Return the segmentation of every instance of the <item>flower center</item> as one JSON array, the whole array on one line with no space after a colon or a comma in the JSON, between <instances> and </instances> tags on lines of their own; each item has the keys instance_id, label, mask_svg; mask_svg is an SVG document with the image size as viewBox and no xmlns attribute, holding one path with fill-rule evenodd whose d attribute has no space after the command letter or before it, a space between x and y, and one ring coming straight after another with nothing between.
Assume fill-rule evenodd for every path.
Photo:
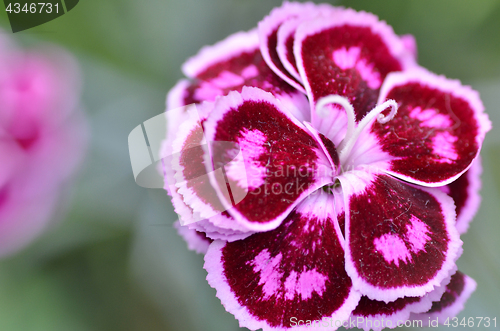
<instances>
[{"instance_id":1,"label":"flower center","mask_svg":"<svg viewBox=\"0 0 500 331\"><path fill-rule=\"evenodd\" d=\"M352 150L357 140L365 128L369 126L376 118L379 123L384 124L393 119L397 112L398 108L396 101L392 100L388 100L374 108L364 116L360 122L356 124L354 109L347 98L337 95L329 95L318 100L316 107L317 114L321 117L326 117L328 114L328 109L326 106L330 104L337 104L343 107L346 112L348 121L346 134L343 140L337 147L340 165L346 164ZM381 113L391 106L391 111L387 117Z\"/></svg>"}]
</instances>

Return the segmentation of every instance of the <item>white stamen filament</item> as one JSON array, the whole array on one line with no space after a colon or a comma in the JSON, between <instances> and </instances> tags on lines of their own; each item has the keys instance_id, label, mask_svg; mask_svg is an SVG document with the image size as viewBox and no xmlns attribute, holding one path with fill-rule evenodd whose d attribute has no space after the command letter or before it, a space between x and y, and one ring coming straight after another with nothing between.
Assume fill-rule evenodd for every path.
<instances>
[{"instance_id":1,"label":"white stamen filament","mask_svg":"<svg viewBox=\"0 0 500 331\"><path fill-rule=\"evenodd\" d=\"M341 106L345 109L347 116L348 123L345 137L351 136L353 134L355 127L355 116L354 109L347 98L339 95L329 95L318 100L316 107L316 111L318 115L323 118L327 117L329 113L328 108L327 110L326 105L331 104L337 104ZM337 148L338 150L342 148L343 142L346 140L344 139Z\"/></svg>"},{"instance_id":2,"label":"white stamen filament","mask_svg":"<svg viewBox=\"0 0 500 331\"><path fill-rule=\"evenodd\" d=\"M341 165L345 164L358 138L365 128L366 128L376 117L379 123L384 124L393 119L397 113L398 106L395 100L388 100L377 106L364 116L363 118L356 127L354 108L349 102L347 98L337 95L330 95L319 100L316 106L316 111L320 117L326 117L328 112L325 106L332 103L341 105L346 111L348 122L346 135L337 148L339 156L339 160ZM391 111L388 116L385 116L381 113L389 107L391 107Z\"/></svg>"}]
</instances>

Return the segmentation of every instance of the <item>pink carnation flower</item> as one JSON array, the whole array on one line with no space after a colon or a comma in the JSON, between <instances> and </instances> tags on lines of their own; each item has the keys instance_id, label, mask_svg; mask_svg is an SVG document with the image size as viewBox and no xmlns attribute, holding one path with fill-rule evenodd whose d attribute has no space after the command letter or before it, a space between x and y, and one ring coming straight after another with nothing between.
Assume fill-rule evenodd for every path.
<instances>
[{"instance_id":1,"label":"pink carnation flower","mask_svg":"<svg viewBox=\"0 0 500 331\"><path fill-rule=\"evenodd\" d=\"M456 262L462 251L459 234L465 232L478 207L481 169L478 157L485 134L492 127L477 92L453 80L428 72L417 64L415 42L411 36L398 37L390 27L372 14L324 5L285 3L259 23L258 29L235 34L211 47L206 47L184 64L183 69L189 80L182 80L169 92L167 108L197 104L167 113L169 129L162 155L175 155L164 164L167 188L180 219L179 231L193 249L204 253L208 280L227 310L238 319L242 328L269 330L336 330L340 325L370 329L395 328L411 318L426 320L428 316L443 318L456 315L476 285L472 279L456 271Z\"/></svg>"},{"instance_id":2,"label":"pink carnation flower","mask_svg":"<svg viewBox=\"0 0 500 331\"><path fill-rule=\"evenodd\" d=\"M86 126L82 114L79 110L79 74L73 59L64 52L54 49L26 52L17 48L10 40L2 39L0 43L0 205L0 256L10 254L24 247L40 234L54 218L54 214L60 206L61 194L82 158L86 139Z\"/></svg>"}]
</instances>

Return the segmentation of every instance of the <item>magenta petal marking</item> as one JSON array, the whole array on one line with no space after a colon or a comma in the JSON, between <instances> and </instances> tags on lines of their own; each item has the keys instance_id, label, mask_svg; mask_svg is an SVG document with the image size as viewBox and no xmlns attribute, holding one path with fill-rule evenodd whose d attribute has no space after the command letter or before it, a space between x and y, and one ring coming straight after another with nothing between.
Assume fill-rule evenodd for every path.
<instances>
[{"instance_id":1,"label":"magenta petal marking","mask_svg":"<svg viewBox=\"0 0 500 331\"><path fill-rule=\"evenodd\" d=\"M300 25L295 35L294 52L298 69L307 92L311 105L313 126L326 135L325 131L321 129L323 119L319 118L315 113L315 105L320 98L330 95L339 95L348 98L356 112L357 122L376 105L380 85L389 72L404 70L413 61L411 56L405 48L403 42L394 33L390 27L383 22L378 21L377 17L371 14L346 9L336 11L334 20L328 17L311 20ZM332 113L346 112L339 107L330 106ZM333 138L337 133L333 132L326 136L337 144L338 142ZM339 130L345 126L338 126Z\"/></svg>"},{"instance_id":2,"label":"magenta petal marking","mask_svg":"<svg viewBox=\"0 0 500 331\"><path fill-rule=\"evenodd\" d=\"M453 198L455 202L457 215L456 225L457 229L460 234L466 233L470 223L480 207L481 197L479 193L481 186L481 181L480 177L482 172L481 159L479 156L474 161L471 167L455 181L443 187L440 187L443 191Z\"/></svg>"},{"instance_id":3,"label":"magenta petal marking","mask_svg":"<svg viewBox=\"0 0 500 331\"><path fill-rule=\"evenodd\" d=\"M379 103L392 98L400 105L396 117L384 125L374 121L371 131L379 137L382 150L394 157L387 172L404 180L426 186L440 186L450 183L467 170L479 153L486 132L492 127L477 93L468 87L462 85L457 81L449 80L441 76L437 76L422 69L414 69L401 73L394 73L388 76L380 93Z\"/></svg>"},{"instance_id":4,"label":"magenta petal marking","mask_svg":"<svg viewBox=\"0 0 500 331\"><path fill-rule=\"evenodd\" d=\"M211 244L205 258L205 268L208 272L207 281L215 289L225 308L240 321L240 326L255 330L262 328L264 331L302 329L294 327L299 320L319 320L331 317L332 325L328 330L336 330L334 322L346 320L359 301L360 294L352 289L350 279L345 272L344 263L344 256L339 229L336 220L336 214L333 195L325 194L320 190L299 204L277 229L267 232L254 234L246 239L231 243L217 241Z\"/></svg>"},{"instance_id":5,"label":"magenta petal marking","mask_svg":"<svg viewBox=\"0 0 500 331\"><path fill-rule=\"evenodd\" d=\"M434 321L437 319L440 324L443 324L447 318L452 318L458 315L463 310L465 302L467 301L476 288L477 284L472 278L458 271L451 277L450 283L446 287L446 291L442 296L440 301L434 302L431 309L427 313L411 315L413 319L423 321L423 326L428 326L430 321Z\"/></svg>"},{"instance_id":6,"label":"magenta petal marking","mask_svg":"<svg viewBox=\"0 0 500 331\"><path fill-rule=\"evenodd\" d=\"M356 171L343 174L340 179L346 199L346 269L351 278L356 289L371 299L388 302L407 296L422 296L439 286L455 267L455 262L461 252L461 242L455 226L455 209L452 199L437 189L426 189L414 187L386 175Z\"/></svg>"},{"instance_id":7,"label":"magenta petal marking","mask_svg":"<svg viewBox=\"0 0 500 331\"><path fill-rule=\"evenodd\" d=\"M217 177L210 173L212 183L216 189L220 199L233 217L247 228L254 230L268 230L276 228L292 209L306 196L320 187L332 181L333 175L329 161L315 140L302 124L289 113L278 100L268 93L256 88L243 88L242 93L232 92L226 97L219 98L212 113L204 124L211 155L211 166L225 170L224 177ZM219 142L239 143L244 147L239 151L229 148L227 143L223 146ZM227 194L222 191L226 186L225 177L232 191ZM247 195L240 199L242 191ZM239 152L242 157L234 157Z\"/></svg>"}]
</instances>

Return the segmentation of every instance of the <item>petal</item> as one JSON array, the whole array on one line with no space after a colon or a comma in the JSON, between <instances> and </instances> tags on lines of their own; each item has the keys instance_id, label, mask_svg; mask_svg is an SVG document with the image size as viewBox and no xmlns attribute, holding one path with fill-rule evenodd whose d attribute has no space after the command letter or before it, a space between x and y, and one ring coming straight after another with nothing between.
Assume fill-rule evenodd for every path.
<instances>
[{"instance_id":1,"label":"petal","mask_svg":"<svg viewBox=\"0 0 500 331\"><path fill-rule=\"evenodd\" d=\"M190 228L203 233L204 233L206 237L215 240L223 240L231 242L243 239L251 235L253 232L246 230L234 230L233 227L239 227L237 223L231 215L226 211L222 213L204 220L199 221L195 223L186 225Z\"/></svg>"},{"instance_id":2,"label":"petal","mask_svg":"<svg viewBox=\"0 0 500 331\"><path fill-rule=\"evenodd\" d=\"M327 16L332 20L337 11L342 12L343 8L337 7L333 7L328 4L320 4L315 6L313 10L306 8L293 18L289 18L280 25L277 34L277 43L276 48L277 54L283 66L298 82L302 83L302 79L298 71L297 65L293 49L295 38L295 32L300 25L306 21L322 16ZM304 89L302 85L300 89Z\"/></svg>"},{"instance_id":3,"label":"petal","mask_svg":"<svg viewBox=\"0 0 500 331\"><path fill-rule=\"evenodd\" d=\"M435 301L439 301L446 290L446 286L450 281L451 276L448 276L441 284L438 288L421 297L405 297L386 303L382 301L371 300L367 296L363 296L352 314L351 319L356 320L356 327L361 328L366 331L371 329L378 331L387 328L393 329L402 326L412 315L428 311Z\"/></svg>"},{"instance_id":4,"label":"petal","mask_svg":"<svg viewBox=\"0 0 500 331\"><path fill-rule=\"evenodd\" d=\"M296 72L296 66L290 73L284 65L283 59L278 53L278 32L281 26L291 20L298 19L302 21L319 15L322 11L333 10L330 5L316 5L312 3L284 2L282 6L275 9L260 22L258 26L261 52L265 61L272 70L285 81L300 91L305 92L305 91ZM293 50L292 54L288 53L289 55L284 57L288 66L291 64L287 61L290 60L294 65ZM291 35L291 44L293 47L293 33L287 33L289 37ZM286 30L290 32L290 28Z\"/></svg>"},{"instance_id":5,"label":"petal","mask_svg":"<svg viewBox=\"0 0 500 331\"><path fill-rule=\"evenodd\" d=\"M385 81L380 94L379 103L391 98L398 102L399 108L396 117L385 124L374 122L372 130L381 140L382 149L396 158L390 163L389 173L405 180L425 186L440 186L450 183L466 171L479 153L486 132L490 130L491 124L486 114L478 93L456 81L450 80L421 69L416 69L401 73L391 74Z\"/></svg>"},{"instance_id":6,"label":"petal","mask_svg":"<svg viewBox=\"0 0 500 331\"><path fill-rule=\"evenodd\" d=\"M26 151L26 159L30 160L18 168L16 176L18 176L16 185L28 194L39 195L53 190L55 191L60 189L60 185L65 185L72 177L81 163L86 149L88 134L88 128L86 120L80 111L76 111L66 118L63 125L53 128L41 127L37 138Z\"/></svg>"},{"instance_id":7,"label":"petal","mask_svg":"<svg viewBox=\"0 0 500 331\"><path fill-rule=\"evenodd\" d=\"M190 114L187 110L187 104L185 99L190 82L184 79L177 82L175 86L168 92L166 102L166 110L165 114L167 130L166 131L166 139L162 141L159 153L159 159L169 158L173 153L172 144L177 137L180 125L186 121L190 120ZM171 166L166 167L166 164L170 165L170 159L161 161L161 166L159 172L164 174L164 189L170 194L170 188L168 184L176 182L173 178L174 173ZM194 121L199 120L199 115L197 118L192 120Z\"/></svg>"},{"instance_id":8,"label":"petal","mask_svg":"<svg viewBox=\"0 0 500 331\"><path fill-rule=\"evenodd\" d=\"M203 145L206 145L204 134L201 123L204 119L203 117L199 118L198 107L194 106L187 109L192 116L180 125L178 134L172 145L173 152L171 162L172 169L175 171L175 185L178 189L178 191L183 197L184 202L200 214L201 220L219 214L225 210L210 183L204 162L204 150Z\"/></svg>"},{"instance_id":9,"label":"petal","mask_svg":"<svg viewBox=\"0 0 500 331\"><path fill-rule=\"evenodd\" d=\"M305 21L309 19L309 17L295 17L284 22L279 26L277 34L277 39L276 52L283 67L286 71L290 75L299 83L301 88L305 94L305 90L302 84L302 79L299 74L297 66L295 57L293 51L293 47L295 39L295 33L298 27Z\"/></svg>"},{"instance_id":10,"label":"petal","mask_svg":"<svg viewBox=\"0 0 500 331\"><path fill-rule=\"evenodd\" d=\"M444 324L448 318L452 318L458 315L463 310L465 302L467 301L476 288L477 284L472 278L458 271L451 277L451 282L447 285L446 290L440 301L434 302L431 309L427 312L423 314L418 314L411 316L415 320L422 320L424 326L428 326L431 321L435 322L437 320L436 325L431 325L436 328L438 323Z\"/></svg>"},{"instance_id":11,"label":"petal","mask_svg":"<svg viewBox=\"0 0 500 331\"><path fill-rule=\"evenodd\" d=\"M204 152L199 150L203 137L201 130L201 120L196 105L190 105L185 107L167 110L166 115L168 128L167 129L167 137L162 146L162 150L160 154L162 161L164 177L164 187L172 197L172 201L175 210L179 217L181 225L190 224L201 220L200 216L195 219L193 208L185 201L179 191L180 185L182 183L187 186L186 180L180 180L177 178L182 177L190 179L197 176L178 174L183 171L181 163L183 153L189 153L196 154L196 152Z\"/></svg>"},{"instance_id":12,"label":"petal","mask_svg":"<svg viewBox=\"0 0 500 331\"><path fill-rule=\"evenodd\" d=\"M209 245L214 241L209 238L202 232L199 232L195 230L190 229L186 226L181 226L177 220L173 225L177 230L179 234L187 243L189 249L194 251L199 254L204 254L207 252Z\"/></svg>"},{"instance_id":13,"label":"petal","mask_svg":"<svg viewBox=\"0 0 500 331\"><path fill-rule=\"evenodd\" d=\"M210 173L211 180L222 202L232 216L249 229L257 231L264 231L276 228L292 209L306 196L325 184L331 182L333 177L329 161L315 140L302 124L295 119L278 100L268 93L256 88L244 87L242 93L232 92L227 96L219 98L212 113L204 124L206 136L211 150L212 166L216 169L223 169L224 175L219 177L214 173ZM231 143L241 146L237 151ZM227 192L226 186L231 189Z\"/></svg>"},{"instance_id":14,"label":"petal","mask_svg":"<svg viewBox=\"0 0 500 331\"><path fill-rule=\"evenodd\" d=\"M334 143L325 136L312 127L308 122L303 122L304 125L313 136L320 147L322 148L323 152L327 157L329 161L331 166L335 171L339 166L339 158L336 147L335 147Z\"/></svg>"},{"instance_id":15,"label":"petal","mask_svg":"<svg viewBox=\"0 0 500 331\"><path fill-rule=\"evenodd\" d=\"M185 79L181 79L183 80L178 81L174 87L168 92L166 102L166 111L173 109L185 106L193 102L188 102L190 85L191 85L189 81Z\"/></svg>"},{"instance_id":16,"label":"petal","mask_svg":"<svg viewBox=\"0 0 500 331\"><path fill-rule=\"evenodd\" d=\"M369 173L365 171L351 171L342 175L340 179L346 202L346 270L351 277L355 288L371 299L388 302L407 296L422 296L439 286L455 267L455 262L461 252L461 241L455 226L455 208L452 199L437 189L417 188L386 175L378 173Z\"/></svg>"},{"instance_id":17,"label":"petal","mask_svg":"<svg viewBox=\"0 0 500 331\"><path fill-rule=\"evenodd\" d=\"M205 47L195 56L187 61L183 66L184 73L195 81L188 87L185 96L185 104L198 103L202 101L214 101L216 97L226 95L231 91L241 91L243 86L251 86L258 87L273 94L284 102L293 114L301 120L309 119L309 111L306 97L279 77L266 65L259 48L258 34L256 30L246 32L239 32L212 46Z\"/></svg>"},{"instance_id":18,"label":"petal","mask_svg":"<svg viewBox=\"0 0 500 331\"><path fill-rule=\"evenodd\" d=\"M335 197L320 190L302 202L276 230L255 234L245 240L229 243L218 241L212 243L205 257L205 267L209 284L217 290L217 294L228 312L232 313L240 322L240 326L255 330L261 328L265 331L272 330L305 330L297 326L300 322L326 319L331 323L346 320L359 301L360 294L352 290L351 281L344 270L344 254L333 201ZM307 329L319 330L323 328L319 327ZM327 330L337 329L333 327Z\"/></svg>"},{"instance_id":19,"label":"petal","mask_svg":"<svg viewBox=\"0 0 500 331\"><path fill-rule=\"evenodd\" d=\"M333 17L319 17L304 23L298 28L295 35L294 52L299 72L309 97L312 113L312 125L325 135L330 128L330 123L322 124L322 119L317 116L315 110L316 103L320 98L330 95L339 95L347 97L356 111L356 117L358 121L370 110L376 105L379 89L387 74L393 71L400 71L413 64L413 58L400 39L387 24L378 20L376 16L363 12L356 12L350 9L336 11ZM346 113L341 108L331 107L333 112ZM331 136L326 136L336 143ZM345 126L337 126L339 130Z\"/></svg>"},{"instance_id":20,"label":"petal","mask_svg":"<svg viewBox=\"0 0 500 331\"><path fill-rule=\"evenodd\" d=\"M8 256L26 246L47 229L50 223L54 221L54 214L61 205L61 197L58 190L49 190L41 194L34 196L29 192L25 192L20 186L16 185L16 181L12 181L6 186L0 188L0 257Z\"/></svg>"},{"instance_id":21,"label":"petal","mask_svg":"<svg viewBox=\"0 0 500 331\"><path fill-rule=\"evenodd\" d=\"M402 43L403 41L404 46L413 57L416 63L417 57L417 45L416 40L414 36L410 34L408 34L400 36Z\"/></svg>"},{"instance_id":22,"label":"petal","mask_svg":"<svg viewBox=\"0 0 500 331\"><path fill-rule=\"evenodd\" d=\"M364 130L356 141L350 153L341 166L341 167L344 172L361 168L374 169L374 171L380 171L389 169L389 162L395 158L382 149L380 141L381 139L375 134L369 130Z\"/></svg>"},{"instance_id":23,"label":"petal","mask_svg":"<svg viewBox=\"0 0 500 331\"><path fill-rule=\"evenodd\" d=\"M277 52L277 37L278 31L281 25L288 20L299 17L303 12L316 12L314 3L305 3L305 4L293 2L292 3L284 2L282 6L272 10L270 14L263 19L258 25L261 53L268 66L281 78L297 89L305 93L305 91L301 83L286 70L281 62Z\"/></svg>"},{"instance_id":24,"label":"petal","mask_svg":"<svg viewBox=\"0 0 500 331\"><path fill-rule=\"evenodd\" d=\"M213 104L206 102L197 106L192 105L183 109L168 112L171 120L174 113L183 118L183 122L179 127L177 134L170 147L164 146L166 150L170 150L171 154L162 157L167 169L170 162L170 169L165 170L169 191L174 191L173 198L176 211L180 211L179 215L181 225L206 220L213 225L204 223L199 225L201 229L196 230L214 234L210 238L230 240L241 239L241 233L250 231L240 225L228 214L222 215L226 209L219 199L215 190L211 185L204 158L206 146L205 136L201 125L213 108ZM216 173L222 173L221 169L216 169Z\"/></svg>"},{"instance_id":25,"label":"petal","mask_svg":"<svg viewBox=\"0 0 500 331\"><path fill-rule=\"evenodd\" d=\"M23 152L19 145L10 137L5 136L5 137L0 136L0 157L2 161L0 163L0 188L8 181L19 166L24 158L25 157Z\"/></svg>"},{"instance_id":26,"label":"petal","mask_svg":"<svg viewBox=\"0 0 500 331\"><path fill-rule=\"evenodd\" d=\"M356 327L361 328L366 331L371 330L379 331L385 328L393 329L405 322L413 311L424 311L433 304L430 302L426 302L422 303L422 297L404 297L388 303L372 300L363 295L357 307L353 312L351 319L357 320Z\"/></svg>"},{"instance_id":27,"label":"petal","mask_svg":"<svg viewBox=\"0 0 500 331\"><path fill-rule=\"evenodd\" d=\"M459 233L462 234L466 233L470 223L479 209L481 198L479 192L481 188L481 182L480 178L482 171L481 158L477 157L474 161L471 167L455 181L447 185L439 188L453 198L455 202L457 215L456 226Z\"/></svg>"}]
</instances>

